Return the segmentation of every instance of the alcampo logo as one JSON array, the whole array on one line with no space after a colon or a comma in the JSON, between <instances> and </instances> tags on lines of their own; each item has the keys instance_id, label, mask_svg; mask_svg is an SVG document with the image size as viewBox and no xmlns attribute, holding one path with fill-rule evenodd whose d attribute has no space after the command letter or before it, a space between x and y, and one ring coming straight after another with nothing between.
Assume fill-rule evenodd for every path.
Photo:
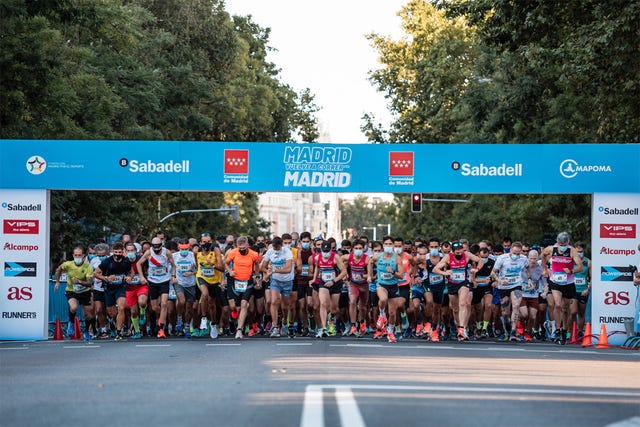
<instances>
[{"instance_id":1,"label":"alcampo logo","mask_svg":"<svg viewBox=\"0 0 640 427\"><path fill-rule=\"evenodd\" d=\"M35 155L28 158L26 162L26 167L29 173L36 175L42 174L46 169L47 164L44 158L38 155Z\"/></svg>"},{"instance_id":2,"label":"alcampo logo","mask_svg":"<svg viewBox=\"0 0 640 427\"><path fill-rule=\"evenodd\" d=\"M130 160L123 158L119 160L119 164L122 168L129 166L129 171L133 173L190 173L190 161L188 160L177 161L171 160L167 162L155 162L151 160L147 160L141 161L136 159Z\"/></svg>"},{"instance_id":3,"label":"alcampo logo","mask_svg":"<svg viewBox=\"0 0 640 427\"><path fill-rule=\"evenodd\" d=\"M494 176L498 177L513 176L523 176L523 163L517 163L510 165L503 163L499 165L486 165L483 163L478 164L462 163L456 161L452 163L451 168L455 171L460 171L460 175L465 176Z\"/></svg>"},{"instance_id":4,"label":"alcampo logo","mask_svg":"<svg viewBox=\"0 0 640 427\"><path fill-rule=\"evenodd\" d=\"M562 161L559 167L560 173L564 178L570 179L576 177L580 173L593 173L608 172L612 172L610 165L581 165L576 161L572 159L566 159Z\"/></svg>"},{"instance_id":5,"label":"alcampo logo","mask_svg":"<svg viewBox=\"0 0 640 427\"><path fill-rule=\"evenodd\" d=\"M633 281L633 267L629 266L625 267L621 266L602 266L601 269L601 281L609 282L618 281Z\"/></svg>"},{"instance_id":6,"label":"alcampo logo","mask_svg":"<svg viewBox=\"0 0 640 427\"><path fill-rule=\"evenodd\" d=\"M600 251L601 256L602 255L616 255L631 256L636 254L636 250L634 249L616 249L603 246Z\"/></svg>"},{"instance_id":7,"label":"alcampo logo","mask_svg":"<svg viewBox=\"0 0 640 427\"><path fill-rule=\"evenodd\" d=\"M28 212L35 211L41 211L42 209L42 205L40 204L27 204L27 205L2 202L1 207L10 211L24 211Z\"/></svg>"},{"instance_id":8,"label":"alcampo logo","mask_svg":"<svg viewBox=\"0 0 640 427\"><path fill-rule=\"evenodd\" d=\"M604 206L599 206L598 211L606 215L640 215L640 208L637 207L633 208L611 208Z\"/></svg>"},{"instance_id":9,"label":"alcampo logo","mask_svg":"<svg viewBox=\"0 0 640 427\"><path fill-rule=\"evenodd\" d=\"M6 243L3 246L3 250L16 251L20 251L29 252L36 251L40 250L38 245L34 245L16 244L8 242L4 242Z\"/></svg>"}]
</instances>

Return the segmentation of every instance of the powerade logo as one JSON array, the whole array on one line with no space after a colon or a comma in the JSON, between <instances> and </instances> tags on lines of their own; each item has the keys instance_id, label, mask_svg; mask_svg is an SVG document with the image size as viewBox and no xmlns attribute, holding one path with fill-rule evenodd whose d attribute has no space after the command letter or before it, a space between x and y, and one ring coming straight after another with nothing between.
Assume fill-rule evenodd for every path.
<instances>
[{"instance_id":1,"label":"powerade logo","mask_svg":"<svg viewBox=\"0 0 640 427\"><path fill-rule=\"evenodd\" d=\"M564 178L570 179L576 177L580 173L599 173L612 172L610 165L581 165L576 161L572 159L566 159L562 161L559 167L560 173Z\"/></svg>"},{"instance_id":2,"label":"powerade logo","mask_svg":"<svg viewBox=\"0 0 640 427\"><path fill-rule=\"evenodd\" d=\"M499 165L486 165L482 163L479 164L461 163L454 161L451 166L454 171L460 171L460 175L465 176L477 176L484 177L488 176L503 177L514 177L523 176L523 163L517 163L510 165L503 163Z\"/></svg>"},{"instance_id":3,"label":"powerade logo","mask_svg":"<svg viewBox=\"0 0 640 427\"><path fill-rule=\"evenodd\" d=\"M24 262L4 262L4 277L36 277L36 263Z\"/></svg>"},{"instance_id":4,"label":"powerade logo","mask_svg":"<svg viewBox=\"0 0 640 427\"><path fill-rule=\"evenodd\" d=\"M603 246L600 251L601 256L602 255L614 255L631 256L636 254L636 250L634 249L619 249L609 248L605 246Z\"/></svg>"},{"instance_id":5,"label":"powerade logo","mask_svg":"<svg viewBox=\"0 0 640 427\"><path fill-rule=\"evenodd\" d=\"M36 251L40 250L38 245L19 245L8 242L5 242L4 247L3 245L3 250L16 251L22 251L27 252Z\"/></svg>"},{"instance_id":6,"label":"powerade logo","mask_svg":"<svg viewBox=\"0 0 640 427\"><path fill-rule=\"evenodd\" d=\"M625 267L619 266L602 266L601 269L601 281L610 282L625 281L633 281L633 267L629 266Z\"/></svg>"},{"instance_id":7,"label":"powerade logo","mask_svg":"<svg viewBox=\"0 0 640 427\"><path fill-rule=\"evenodd\" d=\"M128 166L131 173L190 173L190 160L183 160L179 162L172 160L165 162L154 162L150 160L142 161L134 159L129 161L128 159L122 158L119 162L120 166L124 168Z\"/></svg>"},{"instance_id":8,"label":"powerade logo","mask_svg":"<svg viewBox=\"0 0 640 427\"><path fill-rule=\"evenodd\" d=\"M603 206L599 206L597 210L605 215L640 215L640 208L627 208L623 209L615 208L611 208Z\"/></svg>"},{"instance_id":9,"label":"powerade logo","mask_svg":"<svg viewBox=\"0 0 640 427\"><path fill-rule=\"evenodd\" d=\"M41 211L42 209L42 205L40 204L30 204L26 205L3 202L1 205L1 207L10 211L25 211L29 212L34 211Z\"/></svg>"}]
</instances>

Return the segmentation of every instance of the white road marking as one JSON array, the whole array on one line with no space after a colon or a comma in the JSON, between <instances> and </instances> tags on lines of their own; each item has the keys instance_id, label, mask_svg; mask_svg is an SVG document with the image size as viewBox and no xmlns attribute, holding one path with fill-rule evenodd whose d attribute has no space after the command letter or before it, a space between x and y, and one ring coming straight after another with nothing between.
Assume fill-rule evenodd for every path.
<instances>
[{"instance_id":1,"label":"white road marking","mask_svg":"<svg viewBox=\"0 0 640 427\"><path fill-rule=\"evenodd\" d=\"M71 346L64 346L62 347L66 349L79 348L100 348L100 345L73 345Z\"/></svg>"},{"instance_id":2,"label":"white road marking","mask_svg":"<svg viewBox=\"0 0 640 427\"><path fill-rule=\"evenodd\" d=\"M211 343L209 344L205 344L205 346L241 346L241 344L239 343L214 343L216 344Z\"/></svg>"},{"instance_id":3,"label":"white road marking","mask_svg":"<svg viewBox=\"0 0 640 427\"><path fill-rule=\"evenodd\" d=\"M353 347L372 348L380 348L384 347L383 345L379 344L331 344L328 346L333 347Z\"/></svg>"},{"instance_id":4,"label":"white road marking","mask_svg":"<svg viewBox=\"0 0 640 427\"><path fill-rule=\"evenodd\" d=\"M628 419L619 421L611 424L606 425L605 427L640 427L640 417L633 417Z\"/></svg>"},{"instance_id":5,"label":"white road marking","mask_svg":"<svg viewBox=\"0 0 640 427\"><path fill-rule=\"evenodd\" d=\"M325 425L324 421L323 402L323 386L317 385L308 385L305 390L305 394L300 427L324 427Z\"/></svg>"},{"instance_id":6,"label":"white road marking","mask_svg":"<svg viewBox=\"0 0 640 427\"><path fill-rule=\"evenodd\" d=\"M169 347L172 345L170 344L137 344L136 347Z\"/></svg>"},{"instance_id":7,"label":"white road marking","mask_svg":"<svg viewBox=\"0 0 640 427\"><path fill-rule=\"evenodd\" d=\"M351 387L336 387L335 394L340 417L341 423L343 427L365 427L365 424L352 391Z\"/></svg>"},{"instance_id":8,"label":"white road marking","mask_svg":"<svg viewBox=\"0 0 640 427\"><path fill-rule=\"evenodd\" d=\"M282 346L310 346L314 343L278 343L275 345Z\"/></svg>"},{"instance_id":9,"label":"white road marking","mask_svg":"<svg viewBox=\"0 0 640 427\"><path fill-rule=\"evenodd\" d=\"M7 347L1 348L0 346L0 350L25 350L29 348L27 347Z\"/></svg>"}]
</instances>

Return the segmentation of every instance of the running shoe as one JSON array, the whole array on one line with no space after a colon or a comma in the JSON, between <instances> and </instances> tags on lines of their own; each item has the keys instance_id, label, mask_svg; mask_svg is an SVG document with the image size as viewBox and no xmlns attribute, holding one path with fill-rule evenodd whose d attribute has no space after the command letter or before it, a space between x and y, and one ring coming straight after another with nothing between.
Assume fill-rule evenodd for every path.
<instances>
[{"instance_id":1,"label":"running shoe","mask_svg":"<svg viewBox=\"0 0 640 427\"><path fill-rule=\"evenodd\" d=\"M358 329L355 324L353 324L350 329L348 333L348 335L352 336L356 336L358 333Z\"/></svg>"},{"instance_id":2,"label":"running shoe","mask_svg":"<svg viewBox=\"0 0 640 427\"><path fill-rule=\"evenodd\" d=\"M532 342L532 337L530 333L529 332L525 332L524 335L524 341L530 342L531 340Z\"/></svg>"},{"instance_id":3,"label":"running shoe","mask_svg":"<svg viewBox=\"0 0 640 427\"><path fill-rule=\"evenodd\" d=\"M117 334L115 330L111 330L109 334L111 338L115 338Z\"/></svg>"},{"instance_id":4,"label":"running shoe","mask_svg":"<svg viewBox=\"0 0 640 427\"><path fill-rule=\"evenodd\" d=\"M395 334L391 333L388 333L387 336L388 342L391 343L396 343L397 341Z\"/></svg>"},{"instance_id":5,"label":"running shoe","mask_svg":"<svg viewBox=\"0 0 640 427\"><path fill-rule=\"evenodd\" d=\"M67 331L67 335L70 339L71 338L74 336L74 325L71 321L70 323L69 321Z\"/></svg>"},{"instance_id":6,"label":"running shoe","mask_svg":"<svg viewBox=\"0 0 640 427\"><path fill-rule=\"evenodd\" d=\"M324 330L320 328L317 332L315 337L318 338L323 338L324 334L325 336Z\"/></svg>"},{"instance_id":7,"label":"running shoe","mask_svg":"<svg viewBox=\"0 0 640 427\"><path fill-rule=\"evenodd\" d=\"M182 319L178 319L176 322L176 331L180 332L181 331L183 330L183 321Z\"/></svg>"},{"instance_id":8,"label":"running shoe","mask_svg":"<svg viewBox=\"0 0 640 427\"><path fill-rule=\"evenodd\" d=\"M482 339L487 339L489 338L489 334L487 330L488 329L482 329L480 337Z\"/></svg>"},{"instance_id":9,"label":"running shoe","mask_svg":"<svg viewBox=\"0 0 640 427\"><path fill-rule=\"evenodd\" d=\"M201 337L205 337L210 334L210 331L208 327L203 328L205 329L200 328L198 336Z\"/></svg>"},{"instance_id":10,"label":"running shoe","mask_svg":"<svg viewBox=\"0 0 640 427\"><path fill-rule=\"evenodd\" d=\"M382 338L383 334L384 333L380 330L376 330L375 334L373 335L373 339L378 339Z\"/></svg>"},{"instance_id":11,"label":"running shoe","mask_svg":"<svg viewBox=\"0 0 640 427\"><path fill-rule=\"evenodd\" d=\"M250 329L248 335L250 337L252 337L258 334L258 329L256 324L254 324ZM211 329L216 329L217 331L217 328L213 328Z\"/></svg>"},{"instance_id":12,"label":"running shoe","mask_svg":"<svg viewBox=\"0 0 640 427\"><path fill-rule=\"evenodd\" d=\"M235 337L235 339L243 339L243 334L241 330L239 328L236 332Z\"/></svg>"},{"instance_id":13,"label":"running shoe","mask_svg":"<svg viewBox=\"0 0 640 427\"><path fill-rule=\"evenodd\" d=\"M283 324L281 329L279 337L280 336L288 336L289 334L289 328L287 324Z\"/></svg>"},{"instance_id":14,"label":"running shoe","mask_svg":"<svg viewBox=\"0 0 640 427\"><path fill-rule=\"evenodd\" d=\"M191 339L192 337L190 330L190 328L186 328L185 333L185 338L187 339Z\"/></svg>"},{"instance_id":15,"label":"running shoe","mask_svg":"<svg viewBox=\"0 0 640 427\"><path fill-rule=\"evenodd\" d=\"M518 340L517 334L515 330L512 330L509 335L509 341L517 342Z\"/></svg>"},{"instance_id":16,"label":"running shoe","mask_svg":"<svg viewBox=\"0 0 640 427\"><path fill-rule=\"evenodd\" d=\"M295 329L292 327L290 327L288 333L289 338L294 338L295 336Z\"/></svg>"},{"instance_id":17,"label":"running shoe","mask_svg":"<svg viewBox=\"0 0 640 427\"><path fill-rule=\"evenodd\" d=\"M219 335L217 327L214 325L213 324L210 330L210 338L213 339L217 339Z\"/></svg>"},{"instance_id":18,"label":"running shoe","mask_svg":"<svg viewBox=\"0 0 640 427\"><path fill-rule=\"evenodd\" d=\"M159 328L157 334L157 338L162 339L166 339L166 336L164 330L161 328Z\"/></svg>"},{"instance_id":19,"label":"running shoe","mask_svg":"<svg viewBox=\"0 0 640 427\"><path fill-rule=\"evenodd\" d=\"M136 340L141 338L141 335L139 331L136 331L133 335L133 339L137 339Z\"/></svg>"},{"instance_id":20,"label":"running shoe","mask_svg":"<svg viewBox=\"0 0 640 427\"><path fill-rule=\"evenodd\" d=\"M272 327L270 333L270 338L279 338L281 335L277 327Z\"/></svg>"},{"instance_id":21,"label":"running shoe","mask_svg":"<svg viewBox=\"0 0 640 427\"><path fill-rule=\"evenodd\" d=\"M505 342L509 340L509 335L505 334L506 333L501 333L498 338L498 341Z\"/></svg>"},{"instance_id":22,"label":"running shoe","mask_svg":"<svg viewBox=\"0 0 640 427\"><path fill-rule=\"evenodd\" d=\"M377 320L376 325L377 329L381 330L382 329L387 326L387 320L385 316L380 315Z\"/></svg>"},{"instance_id":23,"label":"running shoe","mask_svg":"<svg viewBox=\"0 0 640 427\"><path fill-rule=\"evenodd\" d=\"M335 323L329 323L328 330L326 331L327 335L331 336L335 336L336 334L336 328Z\"/></svg>"},{"instance_id":24,"label":"running shoe","mask_svg":"<svg viewBox=\"0 0 640 427\"><path fill-rule=\"evenodd\" d=\"M424 334L423 330L423 326L422 323L418 323L416 326L415 332L415 336L418 337L422 337Z\"/></svg>"},{"instance_id":25,"label":"running shoe","mask_svg":"<svg viewBox=\"0 0 640 427\"><path fill-rule=\"evenodd\" d=\"M119 332L114 339L116 341L122 341L123 339L123 337Z\"/></svg>"},{"instance_id":26,"label":"running shoe","mask_svg":"<svg viewBox=\"0 0 640 427\"><path fill-rule=\"evenodd\" d=\"M439 336L439 332L438 328L434 328L436 329L432 329L430 336L430 340L433 342L438 342L440 341Z\"/></svg>"},{"instance_id":27,"label":"running shoe","mask_svg":"<svg viewBox=\"0 0 640 427\"><path fill-rule=\"evenodd\" d=\"M272 322L268 322L265 327L265 329L264 327L265 332L270 332L270 329L271 331L273 324L272 326Z\"/></svg>"},{"instance_id":28,"label":"running shoe","mask_svg":"<svg viewBox=\"0 0 640 427\"><path fill-rule=\"evenodd\" d=\"M107 339L109 336L106 331L102 330L101 332L100 330L100 333L98 337L98 339Z\"/></svg>"},{"instance_id":29,"label":"running shoe","mask_svg":"<svg viewBox=\"0 0 640 427\"><path fill-rule=\"evenodd\" d=\"M85 341L89 341L91 340L91 336L89 332L87 331L86 331L83 333L83 337Z\"/></svg>"},{"instance_id":30,"label":"running shoe","mask_svg":"<svg viewBox=\"0 0 640 427\"><path fill-rule=\"evenodd\" d=\"M367 327L366 327L364 322L363 321L360 325L359 332L359 336L364 336L367 332Z\"/></svg>"}]
</instances>

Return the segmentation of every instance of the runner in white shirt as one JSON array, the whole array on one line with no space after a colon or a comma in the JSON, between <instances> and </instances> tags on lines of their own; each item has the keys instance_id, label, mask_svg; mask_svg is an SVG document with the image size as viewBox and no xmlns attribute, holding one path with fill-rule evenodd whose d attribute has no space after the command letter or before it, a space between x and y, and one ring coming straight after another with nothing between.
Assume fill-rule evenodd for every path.
<instances>
[{"instance_id":1,"label":"runner in white shirt","mask_svg":"<svg viewBox=\"0 0 640 427\"><path fill-rule=\"evenodd\" d=\"M519 241L511 244L510 252L499 256L496 261L493 271L493 275L498 277L496 283L499 293L503 319L505 323L505 332L507 320L510 316L511 324L511 332L509 337L505 336L504 340L521 341L523 337L518 337L517 332L516 333L519 316L519 309L522 299L522 272L528 265L528 261L526 256L522 255L522 245Z\"/></svg>"},{"instance_id":2,"label":"runner in white shirt","mask_svg":"<svg viewBox=\"0 0 640 427\"><path fill-rule=\"evenodd\" d=\"M189 325L193 317L193 313L194 303L196 299L196 281L197 263L193 251L190 250L189 242L185 239L178 243L178 252L173 253L173 259L176 266L176 280L175 287L177 298L177 316L178 316L176 328L179 335L184 336L185 334L184 329L185 325Z\"/></svg>"},{"instance_id":3,"label":"runner in white shirt","mask_svg":"<svg viewBox=\"0 0 640 427\"><path fill-rule=\"evenodd\" d=\"M279 237L274 237L269 248L265 254L261 266L261 271L266 275L271 265L270 286L268 290L270 294L270 313L273 323L270 336L273 338L283 335L288 335L287 324L286 318L289 306L289 300L292 290L294 274L293 263L293 255L290 249L283 245L283 239ZM281 319L283 329L278 328L278 313L282 310L283 318Z\"/></svg>"}]
</instances>

